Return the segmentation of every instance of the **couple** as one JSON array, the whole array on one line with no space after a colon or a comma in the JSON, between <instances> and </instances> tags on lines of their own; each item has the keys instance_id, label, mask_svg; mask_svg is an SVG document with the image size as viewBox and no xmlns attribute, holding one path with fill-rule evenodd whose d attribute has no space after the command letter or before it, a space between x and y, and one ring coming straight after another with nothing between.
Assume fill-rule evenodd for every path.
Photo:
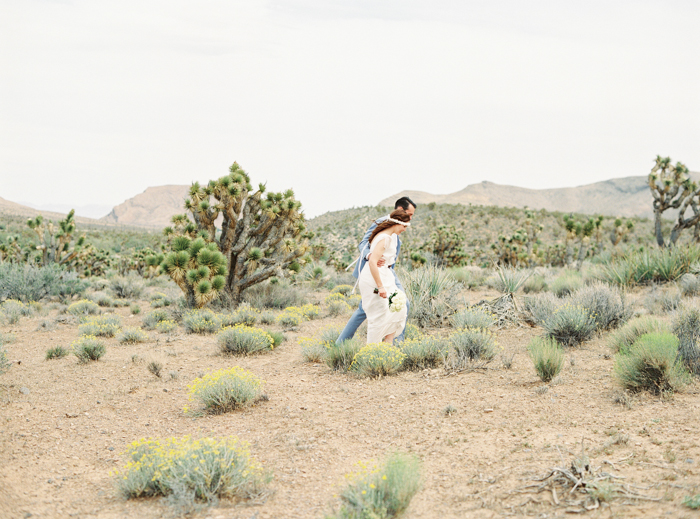
<instances>
[{"instance_id":1,"label":"couple","mask_svg":"<svg viewBox=\"0 0 700 519\"><path fill-rule=\"evenodd\" d=\"M396 200L394 211L388 216L377 219L368 229L359 246L360 254L352 276L357 277L362 298L361 302L337 340L336 344L353 337L356 331L365 319L368 319L367 343L387 342L392 343L395 337L399 342L403 340L405 324L409 306L401 284L394 270L395 262L399 255L401 243L398 236L407 229L415 211L416 204L406 196ZM404 305L394 303L390 304L392 296L405 301Z\"/></svg>"}]
</instances>

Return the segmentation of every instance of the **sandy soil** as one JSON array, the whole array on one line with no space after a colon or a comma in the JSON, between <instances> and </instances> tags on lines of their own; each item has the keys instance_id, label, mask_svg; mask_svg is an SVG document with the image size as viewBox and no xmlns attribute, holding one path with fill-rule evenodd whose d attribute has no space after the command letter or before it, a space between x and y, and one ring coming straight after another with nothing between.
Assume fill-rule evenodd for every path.
<instances>
[{"instance_id":1,"label":"sandy soil","mask_svg":"<svg viewBox=\"0 0 700 519\"><path fill-rule=\"evenodd\" d=\"M325 318L303 324L297 332L286 332L287 341L271 354L240 358L219 356L214 336L175 335L170 341L151 331L151 342L129 347L107 338L108 351L101 361L79 366L73 356L45 362L45 350L54 345L68 346L78 337L77 324L58 324L55 330L43 331L40 324L57 316L56 309L47 316L28 318L0 330L15 334L17 341L6 346L11 360L21 361L0 379L0 517L156 518L173 516L173 509L157 498L125 501L115 493L110 472L124 463L121 454L129 443L143 437L235 435L250 442L253 454L274 474L270 495L263 503L222 503L195 513L197 518L320 518L334 506L334 496L357 461L380 458L395 449L416 453L423 460L422 486L405 516L410 518L459 517L483 518L509 516L562 517L575 510L589 517L695 517L697 513L681 505L683 497L700 493L699 399L696 385L670 398L636 395L627 406L613 401L619 392L612 375L613 361L602 336L569 353L563 375L545 391L525 353L526 344L541 331L530 327L513 327L496 331L505 356L515 355L510 370L497 358L487 370L450 374L438 369L375 380L360 379L303 362L296 337L313 335L324 325L344 322L344 318ZM243 366L265 379L269 401L240 412L196 418L182 414L187 400L186 385L202 373L234 365ZM555 467L564 467L581 454L582 445L594 471L613 473L619 486L645 498L618 497L588 512L581 507L596 504L580 495L567 504L567 496L524 489ZM145 367L151 359L163 363L163 379L156 378ZM117 309L128 326L140 325L142 316L129 316L127 308ZM473 302L492 294L469 292L466 297ZM450 404L457 409L450 417L443 411ZM140 303L146 314L149 303Z\"/></svg>"}]
</instances>

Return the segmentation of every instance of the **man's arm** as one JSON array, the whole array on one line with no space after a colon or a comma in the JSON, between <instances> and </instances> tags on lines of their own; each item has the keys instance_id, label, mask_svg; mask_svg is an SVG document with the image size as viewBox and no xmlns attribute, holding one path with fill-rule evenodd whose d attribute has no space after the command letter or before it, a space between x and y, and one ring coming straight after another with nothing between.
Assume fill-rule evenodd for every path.
<instances>
[{"instance_id":1,"label":"man's arm","mask_svg":"<svg viewBox=\"0 0 700 519\"><path fill-rule=\"evenodd\" d=\"M373 222L368 229L365 234L358 247L359 251L361 254L367 249L366 255L368 255L369 245L369 239L372 233L377 226L377 222L373 220Z\"/></svg>"}]
</instances>

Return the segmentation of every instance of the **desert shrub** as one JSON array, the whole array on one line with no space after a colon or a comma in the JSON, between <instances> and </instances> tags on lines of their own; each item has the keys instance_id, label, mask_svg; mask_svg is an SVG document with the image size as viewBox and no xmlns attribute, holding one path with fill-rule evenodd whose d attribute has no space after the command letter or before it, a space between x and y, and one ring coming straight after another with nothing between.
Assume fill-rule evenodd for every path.
<instances>
[{"instance_id":1,"label":"desert shrub","mask_svg":"<svg viewBox=\"0 0 700 519\"><path fill-rule=\"evenodd\" d=\"M25 304L20 301L9 299L0 304L0 314L8 324L17 324L22 316L32 316L35 312L33 307L31 305Z\"/></svg>"},{"instance_id":2,"label":"desert shrub","mask_svg":"<svg viewBox=\"0 0 700 519\"><path fill-rule=\"evenodd\" d=\"M596 330L596 322L589 310L579 305L575 305L567 302L554 310L552 314L546 318L542 325L545 330L547 337L554 338L560 345L572 347L576 346L592 338Z\"/></svg>"},{"instance_id":3,"label":"desert shrub","mask_svg":"<svg viewBox=\"0 0 700 519\"><path fill-rule=\"evenodd\" d=\"M404 340L419 339L423 339L424 335L416 325L412 323L406 323L404 330Z\"/></svg>"},{"instance_id":4,"label":"desert shrub","mask_svg":"<svg viewBox=\"0 0 700 519\"><path fill-rule=\"evenodd\" d=\"M482 328L486 329L495 324L498 318L484 307L474 306L459 311L452 316L450 320L453 327L457 329L468 328Z\"/></svg>"},{"instance_id":5,"label":"desert shrub","mask_svg":"<svg viewBox=\"0 0 700 519\"><path fill-rule=\"evenodd\" d=\"M16 299L24 302L37 301L49 296L69 297L84 293L88 285L85 281L80 280L75 272L66 272L57 265L53 265L45 267L39 267L28 264L22 264L0 263L0 300L11 299Z\"/></svg>"},{"instance_id":6,"label":"desert shrub","mask_svg":"<svg viewBox=\"0 0 700 519\"><path fill-rule=\"evenodd\" d=\"M162 371L163 365L160 363L156 361L152 361L148 363L147 367L148 371L158 378L162 378Z\"/></svg>"},{"instance_id":7,"label":"desert shrub","mask_svg":"<svg viewBox=\"0 0 700 519\"><path fill-rule=\"evenodd\" d=\"M155 326L155 330L160 333L171 333L177 329L177 324L173 320L165 319L167 320L159 321Z\"/></svg>"},{"instance_id":8,"label":"desert shrub","mask_svg":"<svg viewBox=\"0 0 700 519\"><path fill-rule=\"evenodd\" d=\"M679 290L674 288L664 290L657 287L654 287L647 295L644 299L643 305L651 314L662 314L670 312L677 309L680 305L681 301L681 295Z\"/></svg>"},{"instance_id":9,"label":"desert shrub","mask_svg":"<svg viewBox=\"0 0 700 519\"><path fill-rule=\"evenodd\" d=\"M449 351L449 343L440 339L427 336L415 339L406 339L399 345L400 349L405 356L403 362L402 369L409 370L420 370L428 368L434 368L443 363Z\"/></svg>"},{"instance_id":10,"label":"desert shrub","mask_svg":"<svg viewBox=\"0 0 700 519\"><path fill-rule=\"evenodd\" d=\"M288 281L278 281L274 282L271 280L265 283L260 283L250 287L243 292L243 299L249 303L250 305L259 309L268 308L274 308L281 309L292 306L302 305L308 297L308 290L295 285L291 285Z\"/></svg>"},{"instance_id":11,"label":"desert shrub","mask_svg":"<svg viewBox=\"0 0 700 519\"><path fill-rule=\"evenodd\" d=\"M324 302L327 304L338 301L346 301L346 297L345 294L338 292L331 292L330 294L325 297Z\"/></svg>"},{"instance_id":12,"label":"desert shrub","mask_svg":"<svg viewBox=\"0 0 700 519\"><path fill-rule=\"evenodd\" d=\"M75 316L96 315L100 313L100 308L95 302L85 299L72 303L66 310L67 313Z\"/></svg>"},{"instance_id":13,"label":"desert shrub","mask_svg":"<svg viewBox=\"0 0 700 519\"><path fill-rule=\"evenodd\" d=\"M315 363L319 363L324 360L326 352L329 347L324 344L320 339L307 337L300 337L298 340L298 345L300 346L302 357L305 362Z\"/></svg>"},{"instance_id":14,"label":"desert shrub","mask_svg":"<svg viewBox=\"0 0 700 519\"><path fill-rule=\"evenodd\" d=\"M274 347L274 339L266 332L260 329L247 326L242 324L239 324L232 327L226 327L217 333L217 339L221 352L227 354L242 355L253 354L271 351Z\"/></svg>"},{"instance_id":15,"label":"desert shrub","mask_svg":"<svg viewBox=\"0 0 700 519\"><path fill-rule=\"evenodd\" d=\"M491 284L495 289L503 294L515 294L531 276L532 272L513 268L498 268L493 279L492 277Z\"/></svg>"},{"instance_id":16,"label":"desert shrub","mask_svg":"<svg viewBox=\"0 0 700 519\"><path fill-rule=\"evenodd\" d=\"M147 330L152 330L156 328L157 324L163 321L170 320L170 315L167 310L157 309L150 312L143 317L142 322L142 326Z\"/></svg>"},{"instance_id":17,"label":"desert shrub","mask_svg":"<svg viewBox=\"0 0 700 519\"><path fill-rule=\"evenodd\" d=\"M359 306L359 302L360 303L362 298L361 294L357 293L346 297L346 302L352 307L350 308L355 308Z\"/></svg>"},{"instance_id":18,"label":"desert shrub","mask_svg":"<svg viewBox=\"0 0 700 519\"><path fill-rule=\"evenodd\" d=\"M119 343L124 344L134 344L144 342L149 339L148 335L140 328L136 327L130 327L122 330L122 332L118 335L117 339Z\"/></svg>"},{"instance_id":19,"label":"desert shrub","mask_svg":"<svg viewBox=\"0 0 700 519\"><path fill-rule=\"evenodd\" d=\"M247 499L258 495L269 478L258 463L250 456L248 444L233 437L193 439L187 436L181 438L155 439L143 439L129 445L125 454L129 461L122 470L116 472L116 482L118 490L125 499L163 495L184 494L176 497L184 499L210 501L220 498Z\"/></svg>"},{"instance_id":20,"label":"desert shrub","mask_svg":"<svg viewBox=\"0 0 700 519\"><path fill-rule=\"evenodd\" d=\"M535 338L528 344L528 353L533 363L535 369L540 379L546 383L551 381L555 376L559 374L563 366L564 360L564 355L562 349L555 339L547 338Z\"/></svg>"},{"instance_id":21,"label":"desert shrub","mask_svg":"<svg viewBox=\"0 0 700 519\"><path fill-rule=\"evenodd\" d=\"M67 349L62 346L58 346L47 349L45 355L45 360L59 359L67 356L69 352Z\"/></svg>"},{"instance_id":22,"label":"desert shrub","mask_svg":"<svg viewBox=\"0 0 700 519\"><path fill-rule=\"evenodd\" d=\"M115 301L109 296L103 292L96 292L88 295L88 299L96 303L101 307L115 307Z\"/></svg>"},{"instance_id":23,"label":"desert shrub","mask_svg":"<svg viewBox=\"0 0 700 519\"><path fill-rule=\"evenodd\" d=\"M598 275L601 280L627 286L632 286L638 284L654 282L664 283L674 281L691 270L692 266L697 263L700 256L700 247L694 246L686 246L682 247L656 248L630 253L620 257L616 257L602 264Z\"/></svg>"},{"instance_id":24,"label":"desert shrub","mask_svg":"<svg viewBox=\"0 0 700 519\"><path fill-rule=\"evenodd\" d=\"M88 335L82 336L71 344L71 348L79 363L86 363L90 361L97 361L105 354L106 350L104 345L97 337Z\"/></svg>"},{"instance_id":25,"label":"desert shrub","mask_svg":"<svg viewBox=\"0 0 700 519\"><path fill-rule=\"evenodd\" d=\"M401 350L386 343L381 343L367 344L357 352L349 369L358 375L373 378L390 375L397 373L400 369L406 356Z\"/></svg>"},{"instance_id":26,"label":"desert shrub","mask_svg":"<svg viewBox=\"0 0 700 519\"><path fill-rule=\"evenodd\" d=\"M121 330L121 320L119 316L114 314L107 314L103 315L90 317L82 324L78 328L78 332L82 335L87 335L103 337L113 337Z\"/></svg>"},{"instance_id":27,"label":"desert shrub","mask_svg":"<svg viewBox=\"0 0 700 519\"><path fill-rule=\"evenodd\" d=\"M700 494L696 494L695 496L687 496L683 499L682 504L687 507L694 510L700 509Z\"/></svg>"},{"instance_id":28,"label":"desert shrub","mask_svg":"<svg viewBox=\"0 0 700 519\"><path fill-rule=\"evenodd\" d=\"M332 289L331 290L331 294L338 293L342 294L342 295L346 296L350 295L351 292L354 286L346 284L340 284L342 285L337 285Z\"/></svg>"},{"instance_id":29,"label":"desert shrub","mask_svg":"<svg viewBox=\"0 0 700 519\"><path fill-rule=\"evenodd\" d=\"M690 372L696 375L700 375L700 348L698 341L700 338L700 308L692 306L688 306L678 311L674 318L672 325L672 330L679 340L679 355Z\"/></svg>"},{"instance_id":30,"label":"desert shrub","mask_svg":"<svg viewBox=\"0 0 700 519\"><path fill-rule=\"evenodd\" d=\"M140 314L141 310L140 306L134 303L133 302L130 306L130 312L134 315Z\"/></svg>"},{"instance_id":31,"label":"desert shrub","mask_svg":"<svg viewBox=\"0 0 700 519\"><path fill-rule=\"evenodd\" d=\"M361 340L353 338L354 339L349 339L337 344L333 344L329 347L327 349L324 360L329 367L337 371L348 371L353 361L356 354L364 345Z\"/></svg>"},{"instance_id":32,"label":"desert shrub","mask_svg":"<svg viewBox=\"0 0 700 519\"><path fill-rule=\"evenodd\" d=\"M594 319L596 323L596 329L599 331L615 328L625 323L631 315L632 310L626 303L624 296L618 288L598 282L591 285L581 288L571 295L571 299L572 303L587 309Z\"/></svg>"},{"instance_id":33,"label":"desert shrub","mask_svg":"<svg viewBox=\"0 0 700 519\"><path fill-rule=\"evenodd\" d=\"M322 343L326 346L331 346L335 344L338 338L343 331L344 327L340 325L328 325L320 330L319 336Z\"/></svg>"},{"instance_id":34,"label":"desert shrub","mask_svg":"<svg viewBox=\"0 0 700 519\"><path fill-rule=\"evenodd\" d=\"M14 334L10 333L6 333L0 332L0 345L12 343L16 341L16 337Z\"/></svg>"},{"instance_id":35,"label":"desert shrub","mask_svg":"<svg viewBox=\"0 0 700 519\"><path fill-rule=\"evenodd\" d=\"M528 278L523 285L523 291L525 294L536 293L546 291L548 287L546 282L544 276L536 274Z\"/></svg>"},{"instance_id":36,"label":"desert shrub","mask_svg":"<svg viewBox=\"0 0 700 519\"><path fill-rule=\"evenodd\" d=\"M550 290L558 297L563 297L571 294L583 286L583 279L580 273L576 271L567 270L555 279L554 279L550 285Z\"/></svg>"},{"instance_id":37,"label":"desert shrub","mask_svg":"<svg viewBox=\"0 0 700 519\"><path fill-rule=\"evenodd\" d=\"M144 289L143 279L134 274L126 276L116 276L110 280L109 287L114 296L121 299L136 299L140 298Z\"/></svg>"},{"instance_id":38,"label":"desert shrub","mask_svg":"<svg viewBox=\"0 0 700 519\"><path fill-rule=\"evenodd\" d=\"M692 273L687 273L680 277L679 284L680 290L683 296L696 296L700 294L700 278Z\"/></svg>"},{"instance_id":39,"label":"desert shrub","mask_svg":"<svg viewBox=\"0 0 700 519\"><path fill-rule=\"evenodd\" d=\"M335 300L328 303L328 312L330 316L335 317L341 315L346 315L352 311L352 309L346 301L342 300Z\"/></svg>"},{"instance_id":40,"label":"desert shrub","mask_svg":"<svg viewBox=\"0 0 700 519\"><path fill-rule=\"evenodd\" d=\"M489 330L477 328L465 328L454 332L449 338L450 343L456 356L457 364L461 366L467 365L471 362L476 361L491 361L495 356L497 352L497 344L493 335Z\"/></svg>"},{"instance_id":41,"label":"desert shrub","mask_svg":"<svg viewBox=\"0 0 700 519\"><path fill-rule=\"evenodd\" d=\"M203 405L203 411L212 414L219 414L235 410L255 403L261 396L263 381L252 373L236 366L231 368L222 369L195 379L188 387L189 401L197 401ZM184 411L190 412L188 405Z\"/></svg>"},{"instance_id":42,"label":"desert shrub","mask_svg":"<svg viewBox=\"0 0 700 519\"><path fill-rule=\"evenodd\" d=\"M615 353L627 353L629 349L636 340L643 335L654 332L663 332L668 333L670 330L667 324L649 316L642 316L633 319L617 330L611 333L607 342L609 348Z\"/></svg>"},{"instance_id":43,"label":"desert shrub","mask_svg":"<svg viewBox=\"0 0 700 519\"><path fill-rule=\"evenodd\" d=\"M11 365L7 357L7 353L1 342L0 342L0 375L4 374L10 369Z\"/></svg>"},{"instance_id":44,"label":"desert shrub","mask_svg":"<svg viewBox=\"0 0 700 519\"><path fill-rule=\"evenodd\" d=\"M158 308L167 307L173 304L173 299L165 294L161 292L156 292L149 297L150 306L153 308Z\"/></svg>"},{"instance_id":45,"label":"desert shrub","mask_svg":"<svg viewBox=\"0 0 700 519\"><path fill-rule=\"evenodd\" d=\"M432 325L439 325L453 314L459 303L460 284L443 268L429 265L412 271L400 270L399 276L405 289L406 295L411 304L409 318L422 328Z\"/></svg>"},{"instance_id":46,"label":"desert shrub","mask_svg":"<svg viewBox=\"0 0 700 519\"><path fill-rule=\"evenodd\" d=\"M218 316L212 311L208 309L198 309L187 312L183 317L183 323L186 333L209 334L214 333L221 328L221 322Z\"/></svg>"},{"instance_id":47,"label":"desert shrub","mask_svg":"<svg viewBox=\"0 0 700 519\"><path fill-rule=\"evenodd\" d=\"M319 306L312 304L304 304L300 309L304 317L309 320L313 320L319 316Z\"/></svg>"},{"instance_id":48,"label":"desert shrub","mask_svg":"<svg viewBox=\"0 0 700 519\"><path fill-rule=\"evenodd\" d=\"M668 333L649 333L641 336L630 348L628 354L618 354L615 363L615 373L618 381L624 388L634 392L646 390L656 394L666 391L675 391L684 386L688 381L688 374L678 356L678 339L675 335Z\"/></svg>"},{"instance_id":49,"label":"desert shrub","mask_svg":"<svg viewBox=\"0 0 700 519\"><path fill-rule=\"evenodd\" d=\"M282 344L286 339L285 335L282 332L272 331L269 330L265 332L268 333L273 340L273 344L272 347L275 348Z\"/></svg>"},{"instance_id":50,"label":"desert shrub","mask_svg":"<svg viewBox=\"0 0 700 519\"><path fill-rule=\"evenodd\" d=\"M259 316L259 320L261 324L271 324L275 322L275 316L273 312L269 311L262 311Z\"/></svg>"},{"instance_id":51,"label":"desert shrub","mask_svg":"<svg viewBox=\"0 0 700 519\"><path fill-rule=\"evenodd\" d=\"M285 310L276 316L275 320L276 322L286 328L292 329L297 327L304 321L308 319L307 314L311 314L315 308L317 316L318 308L313 305L305 305L301 307L288 307L284 309Z\"/></svg>"},{"instance_id":52,"label":"desert shrub","mask_svg":"<svg viewBox=\"0 0 700 519\"><path fill-rule=\"evenodd\" d=\"M479 268L471 267L452 267L447 269L451 277L456 281L460 283L465 287L469 289L473 289L485 285L488 278L488 271Z\"/></svg>"},{"instance_id":53,"label":"desert shrub","mask_svg":"<svg viewBox=\"0 0 700 519\"><path fill-rule=\"evenodd\" d=\"M420 478L421 466L417 456L396 452L389 455L381 465L359 464L359 470L352 474L347 475L348 485L340 492L339 496L341 503L339 509L329 516L329 519L344 519L391 518L399 517L408 507L412 498L420 488Z\"/></svg>"},{"instance_id":54,"label":"desert shrub","mask_svg":"<svg viewBox=\"0 0 700 519\"><path fill-rule=\"evenodd\" d=\"M549 318L562 303L560 299L550 292L546 292L532 296L524 297L523 310L526 320L536 325L543 326L545 320Z\"/></svg>"},{"instance_id":55,"label":"desert shrub","mask_svg":"<svg viewBox=\"0 0 700 519\"><path fill-rule=\"evenodd\" d=\"M251 306L247 303L241 303L234 313L236 322L232 323L233 325L238 324L243 324L247 326L252 326L256 323L258 319L260 314L259 310Z\"/></svg>"}]
</instances>

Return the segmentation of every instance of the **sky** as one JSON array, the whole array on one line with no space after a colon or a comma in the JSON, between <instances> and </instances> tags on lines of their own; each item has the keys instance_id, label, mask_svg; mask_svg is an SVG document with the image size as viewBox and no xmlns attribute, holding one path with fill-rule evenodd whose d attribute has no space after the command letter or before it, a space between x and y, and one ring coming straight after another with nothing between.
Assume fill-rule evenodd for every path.
<instances>
[{"instance_id":1,"label":"sky","mask_svg":"<svg viewBox=\"0 0 700 519\"><path fill-rule=\"evenodd\" d=\"M95 206L103 212L152 186L207 181L225 175L234 160L272 192L293 188L308 218L333 210L370 205L405 189L445 195L482 181L532 188L566 187L649 173L657 153L685 163L692 171L700 171L700 6L696 0L534 0L432 1L404 0L177 1L0 0L0 197L20 203Z\"/></svg>"}]
</instances>

